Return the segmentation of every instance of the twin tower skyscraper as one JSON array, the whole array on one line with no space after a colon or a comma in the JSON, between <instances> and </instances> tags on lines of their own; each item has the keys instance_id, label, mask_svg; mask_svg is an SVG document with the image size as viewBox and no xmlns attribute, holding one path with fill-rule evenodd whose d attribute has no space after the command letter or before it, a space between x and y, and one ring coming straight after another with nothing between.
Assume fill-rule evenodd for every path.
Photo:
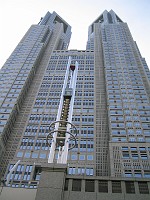
<instances>
[{"instance_id":1,"label":"twin tower skyscraper","mask_svg":"<svg viewBox=\"0 0 150 200\"><path fill-rule=\"evenodd\" d=\"M117 181L115 186L123 190L123 186L121 186L119 180L131 179L129 189L134 189L134 179L142 180L147 192L150 183L146 179L150 177L150 73L145 60L141 55L136 43L133 39L128 27L116 14L112 9L111 12L105 11L89 26L86 50L68 50L69 43L71 36L71 26L66 22L55 12L46 14L37 25L32 25L22 39L8 59L0 71L0 163L1 177L6 178L9 172L18 160L20 160L19 164L11 175L8 186L18 188L37 188L39 183L43 168L42 165L47 166L49 151L49 147L46 141L46 137L49 131L49 126L56 119L67 63L70 55L73 65L77 61L79 64L72 121L77 126L77 143L75 147L69 151L68 157L66 189L68 183L80 185L76 180L85 177L93 177L93 181L98 179L98 177L112 178ZM99 182L100 188L104 188L108 184L103 181ZM76 178L70 183L69 180L71 176ZM36 200L40 197L40 193L37 193ZM55 160L57 160L57 151L55 155Z\"/></svg>"}]
</instances>

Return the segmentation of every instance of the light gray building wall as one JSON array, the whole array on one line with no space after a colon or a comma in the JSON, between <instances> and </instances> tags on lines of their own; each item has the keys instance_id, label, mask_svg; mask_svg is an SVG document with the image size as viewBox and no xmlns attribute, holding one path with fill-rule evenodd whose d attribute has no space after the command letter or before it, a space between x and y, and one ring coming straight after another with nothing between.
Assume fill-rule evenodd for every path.
<instances>
[{"instance_id":1,"label":"light gray building wall","mask_svg":"<svg viewBox=\"0 0 150 200\"><path fill-rule=\"evenodd\" d=\"M51 199L51 200L55 199L59 200L86 199L94 199L92 200L100 199L104 200L120 199L124 200L135 199L141 200L143 199L148 200L150 196L149 193L150 186L150 182L146 179L136 178L115 178L94 176L92 177L72 175L67 175L66 172L67 166L60 164L62 165L56 164L58 165L48 164L47 163L42 165L41 164L42 170L40 182L37 189L30 186L30 188L5 187L1 187L1 192L0 194L1 200L15 200L24 199L39 200L41 199L46 200Z\"/></svg>"},{"instance_id":2,"label":"light gray building wall","mask_svg":"<svg viewBox=\"0 0 150 200\"><path fill-rule=\"evenodd\" d=\"M26 120L28 119L32 103L35 99L36 92L40 86L41 80L44 74L44 72L49 62L51 54L53 50L60 49L66 49L67 46L70 40L71 33L71 29L70 25L65 22L61 17L54 12L51 14L48 12L38 25L32 25L6 62L2 68L0 73L1 81L0 95L1 95L0 101L1 105L0 124L0 141L1 175L5 172L7 166L9 161L13 159L14 155L19 143L20 138L22 135ZM30 96L28 100L24 97ZM29 94L29 87L31 92ZM20 110L24 108L23 112ZM47 22L47 18L49 19Z\"/></svg>"},{"instance_id":3,"label":"light gray building wall","mask_svg":"<svg viewBox=\"0 0 150 200\"><path fill-rule=\"evenodd\" d=\"M109 147L105 144L107 146L110 158L110 172L111 176L140 177L150 177L150 164L149 153L150 147L149 143L150 139L150 106L149 102L150 96L149 90L150 86L148 69L144 59L143 59L126 23L124 23L111 9L110 13L106 11L95 20L89 28L89 37L87 45L87 49L94 48L95 60L96 63L96 56L102 63L99 62L99 71L101 71L100 75L105 78L103 85L105 84L106 88L105 101L107 101L108 123L109 128L108 133ZM103 132L105 138L107 135ZM97 55L97 48L99 52Z\"/></svg>"},{"instance_id":4,"label":"light gray building wall","mask_svg":"<svg viewBox=\"0 0 150 200\"><path fill-rule=\"evenodd\" d=\"M134 41L127 25L112 11L105 11L89 26L87 46L85 50L67 50L71 35L71 27L55 12L46 14L40 21L38 25L32 25L3 67L0 74L1 88L0 87L1 95L1 120L0 126L1 134L0 142L1 148L1 177L5 178L16 162L20 160L19 164L11 176L8 187L3 187L1 191L2 197L7 193L9 187L19 191L22 195L26 189L30 190L31 199L40 199L42 194L43 199L48 199L50 194L52 199L63 199L86 199L90 198L95 199L99 198L106 199L130 199L134 193L134 198L139 199L143 198L148 199L150 190L149 182L150 174L150 127L149 80L150 74L145 60L141 55L136 43ZM60 166L55 164L57 157L57 149L55 156L54 166L48 165L49 146L46 141L50 123L55 121L59 104L66 68L69 56L71 56L73 65L77 60L79 64L73 115L72 121L77 126L77 144L75 148L69 151L68 158L68 162L66 166Z\"/></svg>"}]
</instances>

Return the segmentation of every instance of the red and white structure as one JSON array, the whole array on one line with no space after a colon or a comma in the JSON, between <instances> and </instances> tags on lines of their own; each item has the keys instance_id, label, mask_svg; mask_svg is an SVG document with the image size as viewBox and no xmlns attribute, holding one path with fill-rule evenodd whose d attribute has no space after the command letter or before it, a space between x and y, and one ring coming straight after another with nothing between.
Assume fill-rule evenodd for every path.
<instances>
[{"instance_id":1,"label":"red and white structure","mask_svg":"<svg viewBox=\"0 0 150 200\"><path fill-rule=\"evenodd\" d=\"M49 134L47 136L47 142L51 139L50 153L49 154L48 163L53 163L57 153L57 163L66 164L67 162L68 150L73 148L76 144L76 136L77 132L76 128L72 123L72 119L74 102L76 85L78 69L78 62L76 61L75 65L71 65L71 57L69 57L66 72L62 91L58 110L57 117L55 122L51 123L49 130L50 130ZM69 148L69 141L73 141L73 143Z\"/></svg>"}]
</instances>

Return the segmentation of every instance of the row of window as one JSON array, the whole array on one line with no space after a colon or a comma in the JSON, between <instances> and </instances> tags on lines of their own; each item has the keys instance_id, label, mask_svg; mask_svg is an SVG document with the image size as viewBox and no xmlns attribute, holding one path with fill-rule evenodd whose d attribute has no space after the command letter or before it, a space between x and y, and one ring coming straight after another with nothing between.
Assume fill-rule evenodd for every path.
<instances>
[{"instance_id":1,"label":"row of window","mask_svg":"<svg viewBox=\"0 0 150 200\"><path fill-rule=\"evenodd\" d=\"M139 178L143 177L144 178L148 178L149 180L150 176L150 172L143 172L145 173L139 172L132 172L132 170L125 170L124 175L124 177L128 177L129 178L134 177Z\"/></svg>"},{"instance_id":2,"label":"row of window","mask_svg":"<svg viewBox=\"0 0 150 200\"><path fill-rule=\"evenodd\" d=\"M115 181L115 180L110 182L111 184L111 192L114 193L122 193L123 191L121 181ZM98 180L98 192L103 193L108 193L108 181L102 180ZM73 179L72 181L71 190L74 191L79 191L83 190L82 187L82 180L80 179ZM85 180L85 192L95 192L96 187L95 185L95 181L93 180ZM149 192L148 183L146 182L139 181L138 184L139 193L142 194L149 194ZM125 189L127 194L135 194L135 186L133 181L125 181ZM68 188L70 179L66 179L65 184L65 191L68 191L69 187Z\"/></svg>"},{"instance_id":3,"label":"row of window","mask_svg":"<svg viewBox=\"0 0 150 200\"><path fill-rule=\"evenodd\" d=\"M64 70L65 72L66 68L66 64L63 66L62 64L61 66L57 65L58 66L54 65L56 66L50 66L52 65L48 66L47 71L50 70L50 71L55 70L59 70L60 71ZM94 70L94 66L92 65L82 65L85 63L81 63L83 64L80 64L78 70Z\"/></svg>"},{"instance_id":4,"label":"row of window","mask_svg":"<svg viewBox=\"0 0 150 200\"><path fill-rule=\"evenodd\" d=\"M93 176L94 174L94 169L92 168L87 168L79 167L77 168L73 167L69 167L68 172L69 175L82 175Z\"/></svg>"},{"instance_id":5,"label":"row of window","mask_svg":"<svg viewBox=\"0 0 150 200\"><path fill-rule=\"evenodd\" d=\"M150 136L149 131L149 130L136 129L132 129L132 126L131 129L126 129L128 130L122 129L123 130L116 129L112 129L112 133L111 131L113 137L114 136L116 135L118 136L121 135L119 136L132 135L138 135L136 136L140 135L139 136L145 135L146 136Z\"/></svg>"},{"instance_id":6,"label":"row of window","mask_svg":"<svg viewBox=\"0 0 150 200\"><path fill-rule=\"evenodd\" d=\"M129 159L130 158L135 160L139 159L148 160L149 159L149 155L146 153L142 153L140 154L139 152L135 152L130 154L130 153L126 151L122 153L123 158L125 159Z\"/></svg>"},{"instance_id":7,"label":"row of window","mask_svg":"<svg viewBox=\"0 0 150 200\"><path fill-rule=\"evenodd\" d=\"M38 125L29 125L26 127L26 131L25 129L24 135L28 136L28 135L32 136L36 136L38 131L39 129L39 131L38 135L41 136L46 136L44 135L48 134L49 130L49 126L42 126L38 127ZM77 135L81 137L93 137L94 132L94 128L93 127L85 126L87 127L82 127L80 130L78 127L77 131Z\"/></svg>"},{"instance_id":8,"label":"row of window","mask_svg":"<svg viewBox=\"0 0 150 200\"><path fill-rule=\"evenodd\" d=\"M146 119L147 118L148 120L150 115L148 110L144 111L140 111L133 109L129 110L131 109L128 109L124 108L126 109L122 110L116 109L118 110L114 109L110 109L110 115L122 115L123 117L123 114L126 115L131 118L131 117L135 119L133 120L137 120L138 119L134 117L136 116L136 117L140 115L140 117L144 117L141 119Z\"/></svg>"},{"instance_id":9,"label":"row of window","mask_svg":"<svg viewBox=\"0 0 150 200\"><path fill-rule=\"evenodd\" d=\"M46 159L47 157L47 153L39 153L31 152L33 153L29 152L24 152L26 153L22 152L19 151L17 154L17 157L20 158L22 157L27 158L31 158L35 159L39 158L42 159ZM44 147L44 150L48 150L49 148L50 147L46 147L45 149Z\"/></svg>"},{"instance_id":10,"label":"row of window","mask_svg":"<svg viewBox=\"0 0 150 200\"><path fill-rule=\"evenodd\" d=\"M146 151L146 150L150 152L150 147L133 147L123 146L120 148L124 151L129 151L127 150L134 151L140 150L139 151L141 152Z\"/></svg>"},{"instance_id":11,"label":"row of window","mask_svg":"<svg viewBox=\"0 0 150 200\"><path fill-rule=\"evenodd\" d=\"M93 160L93 155L88 154L90 155L76 154L72 154L69 156L67 157L71 159L69 160L76 160L74 161L78 160L82 161L86 160L91 161Z\"/></svg>"},{"instance_id":12,"label":"row of window","mask_svg":"<svg viewBox=\"0 0 150 200\"><path fill-rule=\"evenodd\" d=\"M32 137L28 138L23 138L21 142L20 149L27 149L31 150L35 149L33 150L38 150L42 149L43 150L47 150L49 149L48 146L46 139L47 138L41 139L43 138L39 138L35 140L35 138L31 138ZM49 144L51 144L51 142L49 139Z\"/></svg>"}]
</instances>

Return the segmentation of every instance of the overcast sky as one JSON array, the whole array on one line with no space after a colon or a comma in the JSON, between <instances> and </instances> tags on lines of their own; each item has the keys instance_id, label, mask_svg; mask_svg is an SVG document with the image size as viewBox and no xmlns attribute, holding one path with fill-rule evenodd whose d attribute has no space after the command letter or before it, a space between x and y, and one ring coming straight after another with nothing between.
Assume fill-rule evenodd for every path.
<instances>
[{"instance_id":1,"label":"overcast sky","mask_svg":"<svg viewBox=\"0 0 150 200\"><path fill-rule=\"evenodd\" d=\"M70 44L69 49L74 49L83 50L86 48L86 44L88 32L88 26L105 10L109 10L113 9L120 18L125 22L127 22L133 37L135 41L137 41L138 46L143 57L145 57L148 64L150 67L150 56L149 52L150 46L150 0L0 0L0 24L1 28L0 35L0 67L1 67L19 42L28 29L32 24L37 24L41 18L45 15L47 11L51 12L55 11L65 20L72 26L72 35Z\"/></svg>"}]
</instances>

